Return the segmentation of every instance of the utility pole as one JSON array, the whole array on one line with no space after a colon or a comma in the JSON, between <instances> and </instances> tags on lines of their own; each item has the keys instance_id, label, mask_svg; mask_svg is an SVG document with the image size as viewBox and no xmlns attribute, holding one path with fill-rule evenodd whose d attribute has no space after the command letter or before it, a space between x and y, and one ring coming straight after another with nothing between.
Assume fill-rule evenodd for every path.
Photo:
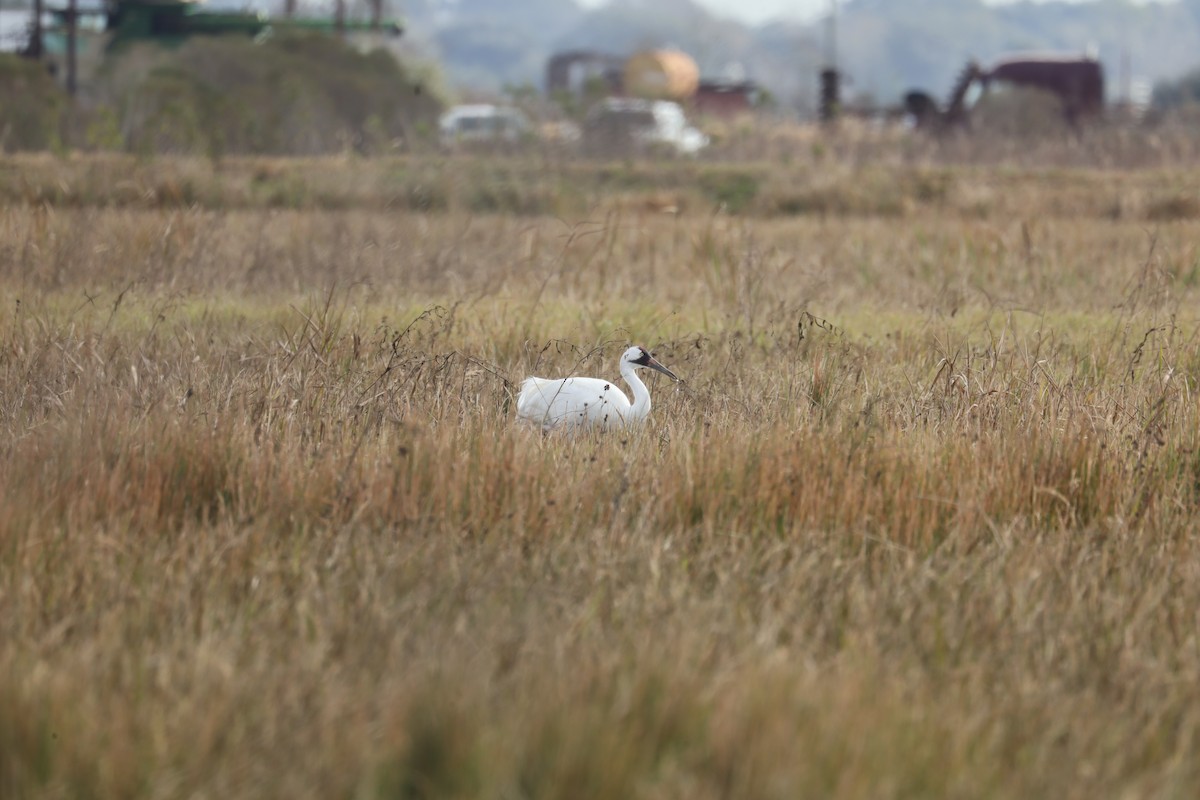
<instances>
[{"instance_id":1,"label":"utility pole","mask_svg":"<svg viewBox=\"0 0 1200 800\"><path fill-rule=\"evenodd\" d=\"M820 73L819 112L822 122L833 122L840 114L840 73L838 67L837 38L837 24L838 4L837 0L831 0L826 43L826 64Z\"/></svg>"},{"instance_id":2,"label":"utility pole","mask_svg":"<svg viewBox=\"0 0 1200 800\"><path fill-rule=\"evenodd\" d=\"M838 0L830 0L830 10L827 34L826 53L827 65L829 69L838 70L837 26L838 6Z\"/></svg>"},{"instance_id":3,"label":"utility pole","mask_svg":"<svg viewBox=\"0 0 1200 800\"><path fill-rule=\"evenodd\" d=\"M33 13L30 38L27 48L27 52L30 57L40 59L43 51L43 32L42 28L43 0L34 0L32 13Z\"/></svg>"}]
</instances>

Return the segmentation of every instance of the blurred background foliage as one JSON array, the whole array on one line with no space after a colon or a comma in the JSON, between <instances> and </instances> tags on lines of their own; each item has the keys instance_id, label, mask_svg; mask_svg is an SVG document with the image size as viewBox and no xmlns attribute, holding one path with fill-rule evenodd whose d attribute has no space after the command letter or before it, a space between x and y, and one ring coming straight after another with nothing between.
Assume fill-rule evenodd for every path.
<instances>
[{"instance_id":1,"label":"blurred background foliage","mask_svg":"<svg viewBox=\"0 0 1200 800\"><path fill-rule=\"evenodd\" d=\"M413 77L397 59L382 49L363 53L333 36L300 33L280 35L259 43L242 36L196 37L174 50L147 44L134 46L107 60L94 84L71 111L65 95L39 65L10 56L0 57L0 147L8 151L49 149L60 146L150 153L311 155L347 151L377 153L406 148L416 139L433 136L442 103L420 77Z\"/></svg>"},{"instance_id":2,"label":"blurred background foliage","mask_svg":"<svg viewBox=\"0 0 1200 800\"><path fill-rule=\"evenodd\" d=\"M0 55L0 145L5 150L38 150L51 149L59 145L64 113L67 106L67 96L59 90L53 79L39 64L10 55Z\"/></svg>"}]
</instances>

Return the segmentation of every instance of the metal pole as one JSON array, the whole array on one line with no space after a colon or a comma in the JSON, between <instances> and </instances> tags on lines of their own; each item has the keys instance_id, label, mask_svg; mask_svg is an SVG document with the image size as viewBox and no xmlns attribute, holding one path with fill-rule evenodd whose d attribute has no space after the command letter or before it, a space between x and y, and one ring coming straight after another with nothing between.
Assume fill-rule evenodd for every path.
<instances>
[{"instance_id":1,"label":"metal pole","mask_svg":"<svg viewBox=\"0 0 1200 800\"><path fill-rule=\"evenodd\" d=\"M336 0L335 11L335 18L334 22L336 32L340 35L344 33L345 25L345 0Z\"/></svg>"},{"instance_id":2,"label":"metal pole","mask_svg":"<svg viewBox=\"0 0 1200 800\"><path fill-rule=\"evenodd\" d=\"M290 19L294 17L297 3L296 0L285 0L284 7L284 14L285 18Z\"/></svg>"},{"instance_id":3,"label":"metal pole","mask_svg":"<svg viewBox=\"0 0 1200 800\"><path fill-rule=\"evenodd\" d=\"M68 8L67 76L67 90L69 95L75 96L77 88L77 34L78 0L70 0Z\"/></svg>"}]
</instances>

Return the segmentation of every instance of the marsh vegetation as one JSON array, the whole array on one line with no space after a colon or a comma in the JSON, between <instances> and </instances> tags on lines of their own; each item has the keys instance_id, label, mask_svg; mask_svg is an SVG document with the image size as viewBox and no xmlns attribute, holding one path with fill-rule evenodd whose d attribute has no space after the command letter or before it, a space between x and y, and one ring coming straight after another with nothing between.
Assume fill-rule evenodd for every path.
<instances>
[{"instance_id":1,"label":"marsh vegetation","mask_svg":"<svg viewBox=\"0 0 1200 800\"><path fill-rule=\"evenodd\" d=\"M361 797L630 798L1193 796L1200 785L1199 339L1200 237L1194 173L1032 171L1004 168L715 167L630 165L516 181L522 161L454 160L435 173L422 159L200 162L81 157L7 160L0 191L0 794L9 797ZM514 389L527 374L615 375L615 358L631 341L646 345L686 383L653 380L653 418L630 435L548 437L514 424Z\"/></svg>"}]
</instances>

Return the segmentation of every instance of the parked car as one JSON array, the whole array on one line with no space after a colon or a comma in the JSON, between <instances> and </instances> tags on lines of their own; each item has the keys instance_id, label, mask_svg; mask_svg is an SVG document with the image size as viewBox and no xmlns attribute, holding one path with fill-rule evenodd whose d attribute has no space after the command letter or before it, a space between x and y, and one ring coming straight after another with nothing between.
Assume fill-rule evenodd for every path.
<instances>
[{"instance_id":1,"label":"parked car","mask_svg":"<svg viewBox=\"0 0 1200 800\"><path fill-rule=\"evenodd\" d=\"M615 152L643 149L665 148L684 155L694 155L709 144L709 137L689 124L682 108L678 103L627 98L606 98L590 110L584 122L584 140L589 150Z\"/></svg>"},{"instance_id":2,"label":"parked car","mask_svg":"<svg viewBox=\"0 0 1200 800\"><path fill-rule=\"evenodd\" d=\"M515 143L531 133L532 127L527 117L518 108L489 104L454 105L439 118L440 133L443 144L449 146L459 143Z\"/></svg>"}]
</instances>

